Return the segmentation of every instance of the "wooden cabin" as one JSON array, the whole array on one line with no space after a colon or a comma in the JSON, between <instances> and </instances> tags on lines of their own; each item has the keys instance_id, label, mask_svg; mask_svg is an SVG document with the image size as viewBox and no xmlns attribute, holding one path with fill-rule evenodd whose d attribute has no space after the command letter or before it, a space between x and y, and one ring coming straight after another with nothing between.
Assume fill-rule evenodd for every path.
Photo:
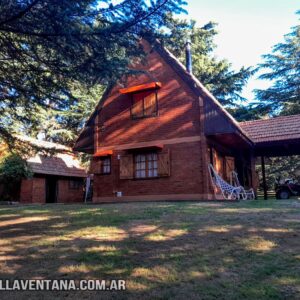
<instances>
[{"instance_id":1,"label":"wooden cabin","mask_svg":"<svg viewBox=\"0 0 300 300\"><path fill-rule=\"evenodd\" d=\"M90 171L94 174L93 195L93 202L164 200L207 200L216 198L209 177L208 164L212 162L217 171L228 181L231 170L237 169L242 185L252 187L254 180L254 158L253 154L254 144L239 124L220 104L192 73L190 69L186 69L173 55L158 42L151 44L142 42L147 56L145 62L133 66L142 73L128 78L125 85L117 84L108 88L87 123L74 146L74 150L93 154Z\"/></svg>"}]
</instances>

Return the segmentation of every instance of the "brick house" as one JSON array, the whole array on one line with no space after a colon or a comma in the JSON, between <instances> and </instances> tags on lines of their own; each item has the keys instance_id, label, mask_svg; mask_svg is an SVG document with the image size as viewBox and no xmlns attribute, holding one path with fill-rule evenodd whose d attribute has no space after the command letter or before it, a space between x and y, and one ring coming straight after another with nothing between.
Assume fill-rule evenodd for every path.
<instances>
[{"instance_id":1,"label":"brick house","mask_svg":"<svg viewBox=\"0 0 300 300\"><path fill-rule=\"evenodd\" d=\"M164 200L206 200L215 198L208 172L208 163L213 163L218 172L225 178L229 180L229 174L234 168L238 171L241 183L247 186L254 186L254 144L239 124L220 104L214 97L191 73L189 54L186 68L166 49L158 42L151 44L142 42L147 56L145 62L135 65L134 68L143 72L128 78L125 85L117 84L108 88L91 116L73 148L74 150L93 154L91 171L94 175L93 194L93 202Z\"/></svg>"},{"instance_id":2,"label":"brick house","mask_svg":"<svg viewBox=\"0 0 300 300\"><path fill-rule=\"evenodd\" d=\"M55 151L55 154L51 155L46 155L42 153L38 153L34 156L27 159L27 162L34 174L32 178L28 179L23 179L20 186L19 201L22 203L59 203L80 202L84 202L84 180L87 175L84 169L80 164L78 160L70 148L58 144L26 138L27 141L36 146Z\"/></svg>"}]
</instances>

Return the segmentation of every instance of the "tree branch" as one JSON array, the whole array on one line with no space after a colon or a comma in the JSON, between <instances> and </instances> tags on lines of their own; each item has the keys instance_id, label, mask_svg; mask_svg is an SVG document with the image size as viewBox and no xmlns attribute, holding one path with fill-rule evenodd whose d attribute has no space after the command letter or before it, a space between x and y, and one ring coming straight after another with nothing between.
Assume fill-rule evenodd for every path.
<instances>
[{"instance_id":1,"label":"tree branch","mask_svg":"<svg viewBox=\"0 0 300 300\"><path fill-rule=\"evenodd\" d=\"M0 22L0 26L1 26L7 23L10 23L16 20L21 18L33 8L40 0L35 0L24 9L15 15L14 15L9 18L5 20Z\"/></svg>"}]
</instances>

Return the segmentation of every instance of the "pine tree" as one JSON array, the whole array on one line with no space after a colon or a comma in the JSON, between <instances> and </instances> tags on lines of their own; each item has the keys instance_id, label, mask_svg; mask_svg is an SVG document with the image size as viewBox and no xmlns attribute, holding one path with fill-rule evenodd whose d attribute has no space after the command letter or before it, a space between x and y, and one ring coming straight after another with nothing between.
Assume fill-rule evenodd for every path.
<instances>
[{"instance_id":1,"label":"pine tree","mask_svg":"<svg viewBox=\"0 0 300 300\"><path fill-rule=\"evenodd\" d=\"M264 55L264 62L258 67L265 72L259 78L272 81L271 87L265 90L256 90L257 97L260 101L259 106L264 108L270 114L276 115L279 114L295 114L300 113L300 25L293 27L291 33L284 36L284 42L275 45L271 54ZM300 15L300 10L296 13Z\"/></svg>"},{"instance_id":2,"label":"pine tree","mask_svg":"<svg viewBox=\"0 0 300 300\"><path fill-rule=\"evenodd\" d=\"M63 119L67 126L73 121L71 114L85 110L84 103L77 99L74 90L74 85L83 86L89 89L113 81L130 72L129 68L130 62L140 56L142 52L137 42L138 38L145 32L157 32L159 28L166 25L165 18L166 14L182 12L183 0L124 0L115 5L112 0L63 0L0 0L0 137L8 141L12 139L12 133L30 131L46 119L53 125L53 131L57 130L54 120L58 120L64 113L69 115ZM45 111L50 114L45 119L40 117Z\"/></svg>"},{"instance_id":3,"label":"pine tree","mask_svg":"<svg viewBox=\"0 0 300 300\"><path fill-rule=\"evenodd\" d=\"M176 19L171 16L168 19L168 30L164 37L165 46L184 63L185 59L185 54L184 49L187 39L191 40L192 47L193 73L214 95L223 105L233 108L237 106L241 101L245 100L241 95L242 90L250 76L254 73L251 67L246 68L242 67L239 71L235 72L232 68L231 64L225 59L218 59L212 54L216 47L214 43L214 38L217 34L216 23L210 22L202 27L198 27L195 21L187 22L189 21Z\"/></svg>"}]
</instances>

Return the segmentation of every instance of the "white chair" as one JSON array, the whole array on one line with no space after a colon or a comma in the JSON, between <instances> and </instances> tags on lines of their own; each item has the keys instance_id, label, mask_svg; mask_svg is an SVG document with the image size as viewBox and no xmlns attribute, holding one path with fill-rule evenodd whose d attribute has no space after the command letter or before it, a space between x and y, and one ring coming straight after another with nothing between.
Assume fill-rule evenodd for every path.
<instances>
[{"instance_id":1,"label":"white chair","mask_svg":"<svg viewBox=\"0 0 300 300\"><path fill-rule=\"evenodd\" d=\"M211 180L212 184L213 184L214 190L219 189L221 193L221 194L225 200L238 200L242 198L243 198L243 187L239 186L235 186L231 185L228 183L217 173L212 164L209 164L208 167Z\"/></svg>"},{"instance_id":2,"label":"white chair","mask_svg":"<svg viewBox=\"0 0 300 300\"><path fill-rule=\"evenodd\" d=\"M241 195L242 195L243 200L254 200L255 198L255 194L253 188L247 190L242 186L241 185L239 181L237 172L233 171L231 173L231 178L230 180L232 185L237 187L241 187L242 189Z\"/></svg>"}]
</instances>

